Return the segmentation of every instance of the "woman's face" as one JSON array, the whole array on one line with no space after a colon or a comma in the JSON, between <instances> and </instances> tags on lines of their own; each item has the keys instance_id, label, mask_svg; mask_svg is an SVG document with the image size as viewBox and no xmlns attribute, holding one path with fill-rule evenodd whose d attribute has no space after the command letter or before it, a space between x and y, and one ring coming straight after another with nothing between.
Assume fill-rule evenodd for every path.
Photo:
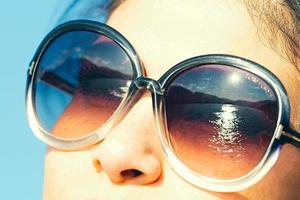
<instances>
[{"instance_id":1,"label":"woman's face","mask_svg":"<svg viewBox=\"0 0 300 200\"><path fill-rule=\"evenodd\" d=\"M44 199L207 199L300 199L300 175L299 171L300 161L300 150L290 145L284 145L278 161L268 174L259 182L253 186L243 191L232 193L219 193L207 191L197 188L185 182L173 172L163 156L157 132L155 130L151 101L151 95L145 93L126 116L108 135L105 140L87 149L79 151L61 151L50 148L46 155L45 164ZM206 0L200 1L192 0L184 1L141 1L127 0L118 7L112 14L107 23L125 36L135 48L144 64L147 76L153 79L159 79L168 69L181 61L194 56L217 53L234 55L250 59L268 68L281 80L287 90L291 103L292 110L291 123L295 128L300 120L300 104L296 105L296 99L300 99L300 76L295 67L268 46L268 41L258 36L258 28L252 21L243 1ZM68 129L68 120L78 112L78 106L81 100L78 95L55 125L54 131L61 132ZM78 130L87 129L94 124L92 120L83 124L78 122ZM99 113L93 112L93 119L99 119ZM84 107L80 112L85 112L88 107Z\"/></svg>"}]
</instances>

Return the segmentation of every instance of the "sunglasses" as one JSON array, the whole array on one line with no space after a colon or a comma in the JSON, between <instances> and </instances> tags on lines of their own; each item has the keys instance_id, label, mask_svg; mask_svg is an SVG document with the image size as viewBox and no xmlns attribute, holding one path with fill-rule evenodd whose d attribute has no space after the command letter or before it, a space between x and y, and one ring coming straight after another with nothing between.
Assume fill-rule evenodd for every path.
<instances>
[{"instance_id":1,"label":"sunglasses","mask_svg":"<svg viewBox=\"0 0 300 200\"><path fill-rule=\"evenodd\" d=\"M243 58L220 54L196 56L183 61L171 68L158 80L147 78L143 66L131 44L118 32L105 24L84 20L77 20L60 25L47 35L39 47L28 70L26 101L27 112L30 126L37 137L50 146L65 150L73 150L82 149L101 141L126 115L146 90L151 91L152 97L154 118L164 154L172 169L184 180L198 187L213 191L230 192L241 190L253 185L269 171L278 158L282 144L287 143L300 147L300 134L290 128L290 106L286 92L282 84L270 71L258 64Z\"/></svg>"}]
</instances>

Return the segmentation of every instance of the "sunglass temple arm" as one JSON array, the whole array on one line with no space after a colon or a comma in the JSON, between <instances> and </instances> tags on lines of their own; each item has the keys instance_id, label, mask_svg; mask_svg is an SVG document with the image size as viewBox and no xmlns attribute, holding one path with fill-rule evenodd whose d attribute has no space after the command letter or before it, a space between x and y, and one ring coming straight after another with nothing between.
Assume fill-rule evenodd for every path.
<instances>
[{"instance_id":1,"label":"sunglass temple arm","mask_svg":"<svg viewBox=\"0 0 300 200\"><path fill-rule=\"evenodd\" d=\"M280 141L282 144L287 143L293 144L295 146L299 148L300 148L300 133L296 131L291 129L292 128L287 128L287 130L282 130L282 135L281 133Z\"/></svg>"}]
</instances>

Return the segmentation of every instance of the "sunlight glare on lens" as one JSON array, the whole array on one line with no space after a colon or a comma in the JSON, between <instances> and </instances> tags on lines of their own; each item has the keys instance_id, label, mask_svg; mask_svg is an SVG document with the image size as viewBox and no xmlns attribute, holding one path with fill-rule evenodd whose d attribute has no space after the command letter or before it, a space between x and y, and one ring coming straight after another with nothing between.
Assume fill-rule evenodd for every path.
<instances>
[{"instance_id":1,"label":"sunlight glare on lens","mask_svg":"<svg viewBox=\"0 0 300 200\"><path fill-rule=\"evenodd\" d=\"M125 86L121 87L119 87L116 91L116 89L110 92L110 94L115 96L118 97L123 98L125 97L129 87L131 83L131 80L124 80L125 84ZM121 81L123 81L122 79Z\"/></svg>"},{"instance_id":2,"label":"sunlight glare on lens","mask_svg":"<svg viewBox=\"0 0 300 200\"><path fill-rule=\"evenodd\" d=\"M210 143L210 147L220 153L229 154L230 154L234 153L236 157L239 157L242 151L243 151L242 140L242 136L240 132L238 130L238 124L240 120L239 119L237 114L238 110L238 108L233 105L225 104L221 106L221 111L219 112L214 113L216 117L216 120L209 121L214 125L216 132L209 141Z\"/></svg>"},{"instance_id":3,"label":"sunlight glare on lens","mask_svg":"<svg viewBox=\"0 0 300 200\"><path fill-rule=\"evenodd\" d=\"M234 73L230 75L229 79L230 83L234 84L238 84L241 80L241 76L237 73Z\"/></svg>"}]
</instances>

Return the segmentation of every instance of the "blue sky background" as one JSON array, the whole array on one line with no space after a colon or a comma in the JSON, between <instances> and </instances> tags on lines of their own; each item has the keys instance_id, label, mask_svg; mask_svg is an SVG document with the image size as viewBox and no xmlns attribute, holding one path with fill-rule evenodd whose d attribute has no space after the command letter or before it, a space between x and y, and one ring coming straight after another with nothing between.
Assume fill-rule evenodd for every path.
<instances>
[{"instance_id":1,"label":"blue sky background","mask_svg":"<svg viewBox=\"0 0 300 200\"><path fill-rule=\"evenodd\" d=\"M38 45L45 35L55 24L56 18L63 9L63 6L70 0L34 0L18 1L14 0L6 1L2 0L0 3L0 60L1 64L0 91L0 122L1 130L0 153L1 158L0 169L0 199L41 199L42 195L43 171L43 162L45 150L45 145L35 138L28 126L25 111L24 103L26 74L29 62L33 55Z\"/></svg>"}]
</instances>

